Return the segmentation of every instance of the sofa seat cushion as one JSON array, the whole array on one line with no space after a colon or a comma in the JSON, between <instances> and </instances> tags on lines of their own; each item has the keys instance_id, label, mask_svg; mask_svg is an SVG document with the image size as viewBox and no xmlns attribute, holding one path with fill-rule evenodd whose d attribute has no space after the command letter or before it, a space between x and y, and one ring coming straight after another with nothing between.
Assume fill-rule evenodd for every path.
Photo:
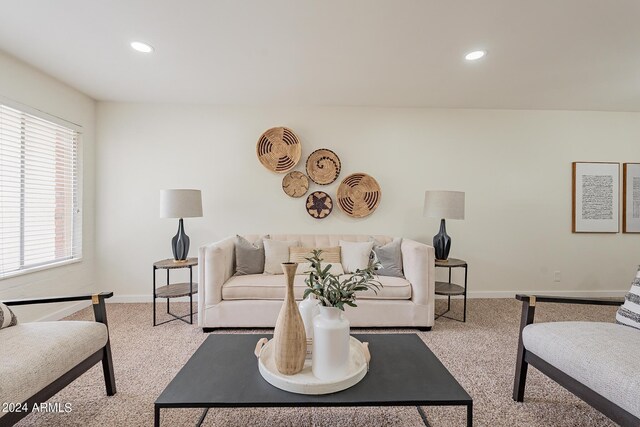
<instances>
[{"instance_id":1,"label":"sofa seat cushion","mask_svg":"<svg viewBox=\"0 0 640 427\"><path fill-rule=\"evenodd\" d=\"M107 328L104 324L90 321L57 321L53 322L44 322L22 323L10 328L0 330L0 398L0 402L24 402L100 349L106 344L108 336ZM0 416L4 415L0 410Z\"/></svg>"},{"instance_id":2,"label":"sofa seat cushion","mask_svg":"<svg viewBox=\"0 0 640 427\"><path fill-rule=\"evenodd\" d=\"M256 274L254 275L233 276L222 286L222 296L223 300L245 300L249 299L260 300L279 300L284 299L286 289L284 276L282 276ZM377 278L383 285L376 295L373 291L359 292L356 298L367 299L376 299L387 300L391 299L404 300L411 298L411 285L406 279L395 277L381 277ZM294 281L294 294L296 299L302 299L303 293L307 287L304 281L307 277L303 275L296 275ZM341 281L349 276L341 276Z\"/></svg>"},{"instance_id":3,"label":"sofa seat cushion","mask_svg":"<svg viewBox=\"0 0 640 427\"><path fill-rule=\"evenodd\" d=\"M638 373L640 369L640 331L626 326L610 323L588 322L552 322L527 325L523 331L523 342L526 349L589 388L637 417L640 417L640 377Z\"/></svg>"}]
</instances>

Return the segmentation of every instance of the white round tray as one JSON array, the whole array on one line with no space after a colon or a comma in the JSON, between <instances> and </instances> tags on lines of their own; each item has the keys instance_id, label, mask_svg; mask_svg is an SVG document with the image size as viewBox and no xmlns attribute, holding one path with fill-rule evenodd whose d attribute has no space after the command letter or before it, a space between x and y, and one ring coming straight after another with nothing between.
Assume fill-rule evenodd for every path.
<instances>
[{"instance_id":1,"label":"white round tray","mask_svg":"<svg viewBox=\"0 0 640 427\"><path fill-rule=\"evenodd\" d=\"M294 393L312 395L328 394L344 390L358 383L367 374L370 357L367 342L363 343L351 336L350 339L349 373L341 379L328 381L316 378L312 372L311 360L306 358L304 367L302 371L293 375L283 375L276 368L274 352L274 340L268 340L264 338L258 341L255 351L258 361L259 371L264 379L272 385L283 390Z\"/></svg>"}]
</instances>

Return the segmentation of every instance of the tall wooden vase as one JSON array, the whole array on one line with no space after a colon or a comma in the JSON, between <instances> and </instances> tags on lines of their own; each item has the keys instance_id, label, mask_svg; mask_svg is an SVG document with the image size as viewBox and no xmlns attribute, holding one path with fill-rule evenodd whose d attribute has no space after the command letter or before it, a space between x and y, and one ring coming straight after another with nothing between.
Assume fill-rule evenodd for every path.
<instances>
[{"instance_id":1,"label":"tall wooden vase","mask_svg":"<svg viewBox=\"0 0 640 427\"><path fill-rule=\"evenodd\" d=\"M294 297L293 284L298 263L282 263L282 267L284 272L287 284L286 296L277 320L274 333L275 347L275 358L276 366L279 372L286 375L293 375L303 370L306 353L306 336L303 321Z\"/></svg>"}]
</instances>

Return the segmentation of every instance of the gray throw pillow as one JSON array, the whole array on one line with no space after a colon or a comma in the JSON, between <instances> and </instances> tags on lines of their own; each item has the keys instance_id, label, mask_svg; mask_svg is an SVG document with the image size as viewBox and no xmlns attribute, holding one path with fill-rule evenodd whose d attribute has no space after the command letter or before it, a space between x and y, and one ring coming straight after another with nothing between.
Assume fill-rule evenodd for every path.
<instances>
[{"instance_id":1,"label":"gray throw pillow","mask_svg":"<svg viewBox=\"0 0 640 427\"><path fill-rule=\"evenodd\" d=\"M379 276L404 277L402 266L401 244L402 240L401 238L395 238L390 242L384 245L382 245L373 238L374 244L372 252L380 263L382 264L382 268L376 271Z\"/></svg>"},{"instance_id":2,"label":"gray throw pillow","mask_svg":"<svg viewBox=\"0 0 640 427\"><path fill-rule=\"evenodd\" d=\"M616 316L616 323L640 329L640 266L632 283L630 291L626 295L624 304L618 309Z\"/></svg>"},{"instance_id":3,"label":"gray throw pillow","mask_svg":"<svg viewBox=\"0 0 640 427\"><path fill-rule=\"evenodd\" d=\"M7 327L14 326L17 324L17 319L15 315L11 309L6 305L0 302L0 330Z\"/></svg>"},{"instance_id":4,"label":"gray throw pillow","mask_svg":"<svg viewBox=\"0 0 640 427\"><path fill-rule=\"evenodd\" d=\"M261 274L264 272L265 258L264 244L263 239L270 236L263 236L253 243L250 242L242 236L237 235L235 245L236 272L235 275Z\"/></svg>"}]
</instances>

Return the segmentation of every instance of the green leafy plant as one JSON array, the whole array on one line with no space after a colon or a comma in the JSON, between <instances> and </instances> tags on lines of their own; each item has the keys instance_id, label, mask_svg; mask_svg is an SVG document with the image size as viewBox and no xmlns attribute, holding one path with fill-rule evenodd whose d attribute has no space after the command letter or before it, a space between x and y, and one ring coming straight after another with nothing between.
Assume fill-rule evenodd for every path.
<instances>
[{"instance_id":1,"label":"green leafy plant","mask_svg":"<svg viewBox=\"0 0 640 427\"><path fill-rule=\"evenodd\" d=\"M307 288L304 293L304 298L311 294L315 295L322 305L328 307L334 307L344 311L344 306L357 307L355 303L356 299L356 292L372 289L376 294L383 285L375 279L376 276L375 271L381 268L381 264L374 258L371 259L367 268L363 270L358 269L354 274L340 282L339 276L330 273L331 264L322 268L320 256L323 250L312 250L313 256L307 259L311 264L311 270L304 273L309 275L305 280Z\"/></svg>"}]
</instances>

